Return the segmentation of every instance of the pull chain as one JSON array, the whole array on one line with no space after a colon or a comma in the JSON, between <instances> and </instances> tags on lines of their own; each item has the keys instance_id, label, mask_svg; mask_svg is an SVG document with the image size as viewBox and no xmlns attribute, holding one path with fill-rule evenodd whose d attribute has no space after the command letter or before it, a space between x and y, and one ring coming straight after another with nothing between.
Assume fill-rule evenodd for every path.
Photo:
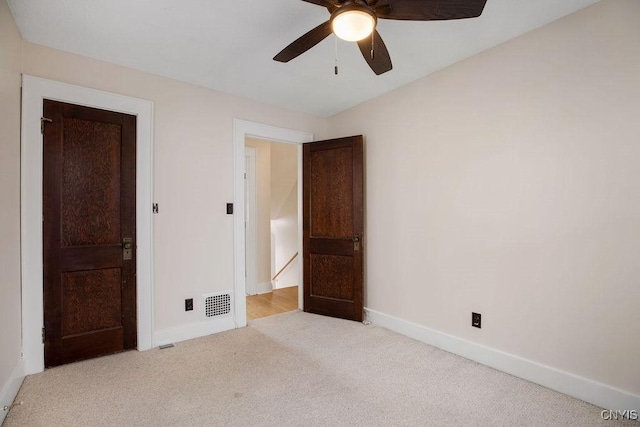
<instances>
[{"instance_id":1,"label":"pull chain","mask_svg":"<svg viewBox=\"0 0 640 427\"><path fill-rule=\"evenodd\" d=\"M338 75L338 37L334 35L335 47L335 60L334 71L335 75Z\"/></svg>"}]
</instances>

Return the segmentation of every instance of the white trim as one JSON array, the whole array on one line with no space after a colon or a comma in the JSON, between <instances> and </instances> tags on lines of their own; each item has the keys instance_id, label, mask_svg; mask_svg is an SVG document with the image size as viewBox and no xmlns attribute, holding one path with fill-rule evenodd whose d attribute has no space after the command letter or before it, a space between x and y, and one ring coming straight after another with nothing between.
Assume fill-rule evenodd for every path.
<instances>
[{"instance_id":1,"label":"white trim","mask_svg":"<svg viewBox=\"0 0 640 427\"><path fill-rule=\"evenodd\" d=\"M22 319L24 370L27 375L44 371L44 347L41 341L41 329L43 325L43 284L42 176L42 136L40 132L40 120L43 110L43 98L130 114L137 116L136 188L137 276L137 333L138 351L153 348L153 221L151 208L153 200L153 102L29 76L23 75L21 142L21 191Z\"/></svg>"},{"instance_id":2,"label":"white trim","mask_svg":"<svg viewBox=\"0 0 640 427\"><path fill-rule=\"evenodd\" d=\"M226 316L204 322L193 323L183 326L155 331L154 336L154 343L158 346L166 344L174 343L197 338L225 331L230 330L235 328L235 323L232 316Z\"/></svg>"},{"instance_id":3,"label":"white trim","mask_svg":"<svg viewBox=\"0 0 640 427\"><path fill-rule=\"evenodd\" d=\"M640 396L582 377L526 359L450 335L429 328L370 309L365 308L367 319L372 323L409 337L496 369L541 385L565 394L607 409L616 410L635 410L640 414Z\"/></svg>"},{"instance_id":4,"label":"white trim","mask_svg":"<svg viewBox=\"0 0 640 427\"><path fill-rule=\"evenodd\" d=\"M234 158L233 162L234 184L234 281L235 304L234 317L236 327L246 327L245 261L244 198L244 156L245 140L247 136L279 142L299 144L298 153L302 153L301 144L313 141L313 134L309 132L296 131L235 118L233 122L234 131L233 136ZM300 196L302 183L301 174L302 167L299 159L298 191ZM299 219L302 211L300 205L303 197L299 197ZM301 238L299 238L299 253L302 253ZM299 265L301 278L302 272L302 261ZM301 220L299 220L299 229L301 226Z\"/></svg>"},{"instance_id":5,"label":"white trim","mask_svg":"<svg viewBox=\"0 0 640 427\"><path fill-rule=\"evenodd\" d=\"M298 269L298 298L299 310L304 310L304 274L303 265L304 261L303 252L303 180L303 148L302 144L299 144L298 149L298 190L297 188L298 195L297 199L298 203L298 252L299 256Z\"/></svg>"},{"instance_id":6,"label":"white trim","mask_svg":"<svg viewBox=\"0 0 640 427\"><path fill-rule=\"evenodd\" d=\"M273 286L272 282L261 282L263 283L258 283L257 286L256 291L257 289L257 294L264 294L269 293L273 291Z\"/></svg>"},{"instance_id":7,"label":"white trim","mask_svg":"<svg viewBox=\"0 0 640 427\"><path fill-rule=\"evenodd\" d=\"M257 243L258 237L257 205L256 174L257 150L253 147L245 146L245 202L245 211L244 209L246 223L245 232L245 246L246 271L245 275L246 279L246 286L245 290L247 295L256 295L258 292L258 247Z\"/></svg>"},{"instance_id":8,"label":"white trim","mask_svg":"<svg viewBox=\"0 0 640 427\"><path fill-rule=\"evenodd\" d=\"M25 377L24 370L24 359L21 359L14 369L0 392L0 426L9 412L2 409L6 406L10 406L14 401L19 391Z\"/></svg>"}]
</instances>

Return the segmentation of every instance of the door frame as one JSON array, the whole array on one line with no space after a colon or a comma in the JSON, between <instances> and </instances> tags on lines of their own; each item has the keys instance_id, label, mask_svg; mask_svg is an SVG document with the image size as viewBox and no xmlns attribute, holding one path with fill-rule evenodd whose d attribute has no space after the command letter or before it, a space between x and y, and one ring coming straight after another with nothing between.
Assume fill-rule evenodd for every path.
<instances>
[{"instance_id":1,"label":"door frame","mask_svg":"<svg viewBox=\"0 0 640 427\"><path fill-rule=\"evenodd\" d=\"M234 118L233 123L233 137L234 159L233 163L234 185L234 315L234 321L237 328L247 326L246 314L245 271L245 234L244 225L245 217L244 213L245 205L244 198L245 138L250 137L278 142L298 145L298 251L302 254L302 143L313 142L313 133L309 132L292 130L250 121ZM299 290L303 285L302 281L303 263L299 262ZM302 292L298 292L299 308L302 308Z\"/></svg>"},{"instance_id":2,"label":"door frame","mask_svg":"<svg viewBox=\"0 0 640 427\"><path fill-rule=\"evenodd\" d=\"M139 351L151 349L153 345L153 221L152 215L153 191L153 102L26 75L22 75L21 165L21 229L22 325L24 370L26 375L44 371L44 346L41 339L41 332L44 324L43 291L43 233L42 216L43 136L40 131L40 119L43 113L43 100L47 99L129 114L137 116L136 176L137 286L137 347Z\"/></svg>"},{"instance_id":3,"label":"door frame","mask_svg":"<svg viewBox=\"0 0 640 427\"><path fill-rule=\"evenodd\" d=\"M256 175L256 149L253 147L245 147L245 161L246 173L244 182L246 187L245 196L245 207L244 211L246 224L245 229L245 293L249 295L256 295L258 286L257 276L258 266L257 231L257 220L256 216L257 208ZM252 213L246 222L246 212Z\"/></svg>"}]
</instances>

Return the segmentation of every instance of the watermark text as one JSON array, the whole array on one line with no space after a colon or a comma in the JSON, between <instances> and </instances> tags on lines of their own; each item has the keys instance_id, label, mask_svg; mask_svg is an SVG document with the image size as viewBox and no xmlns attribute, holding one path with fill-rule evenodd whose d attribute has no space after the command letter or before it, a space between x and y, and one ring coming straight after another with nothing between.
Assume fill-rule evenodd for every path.
<instances>
[{"instance_id":1,"label":"watermark text","mask_svg":"<svg viewBox=\"0 0 640 427\"><path fill-rule=\"evenodd\" d=\"M611 420L630 420L635 421L639 420L638 412L635 410L602 410L601 413L601 418L608 421Z\"/></svg>"}]
</instances>

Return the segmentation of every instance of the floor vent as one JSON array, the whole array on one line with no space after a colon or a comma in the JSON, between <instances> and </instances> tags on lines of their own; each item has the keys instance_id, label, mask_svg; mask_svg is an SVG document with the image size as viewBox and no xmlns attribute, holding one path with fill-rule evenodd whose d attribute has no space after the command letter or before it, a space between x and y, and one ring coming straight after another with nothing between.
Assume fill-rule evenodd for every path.
<instances>
[{"instance_id":1,"label":"floor vent","mask_svg":"<svg viewBox=\"0 0 640 427\"><path fill-rule=\"evenodd\" d=\"M231 295L228 291L224 293L211 294L203 295L203 316L204 320L209 320L216 317L231 315Z\"/></svg>"}]
</instances>

